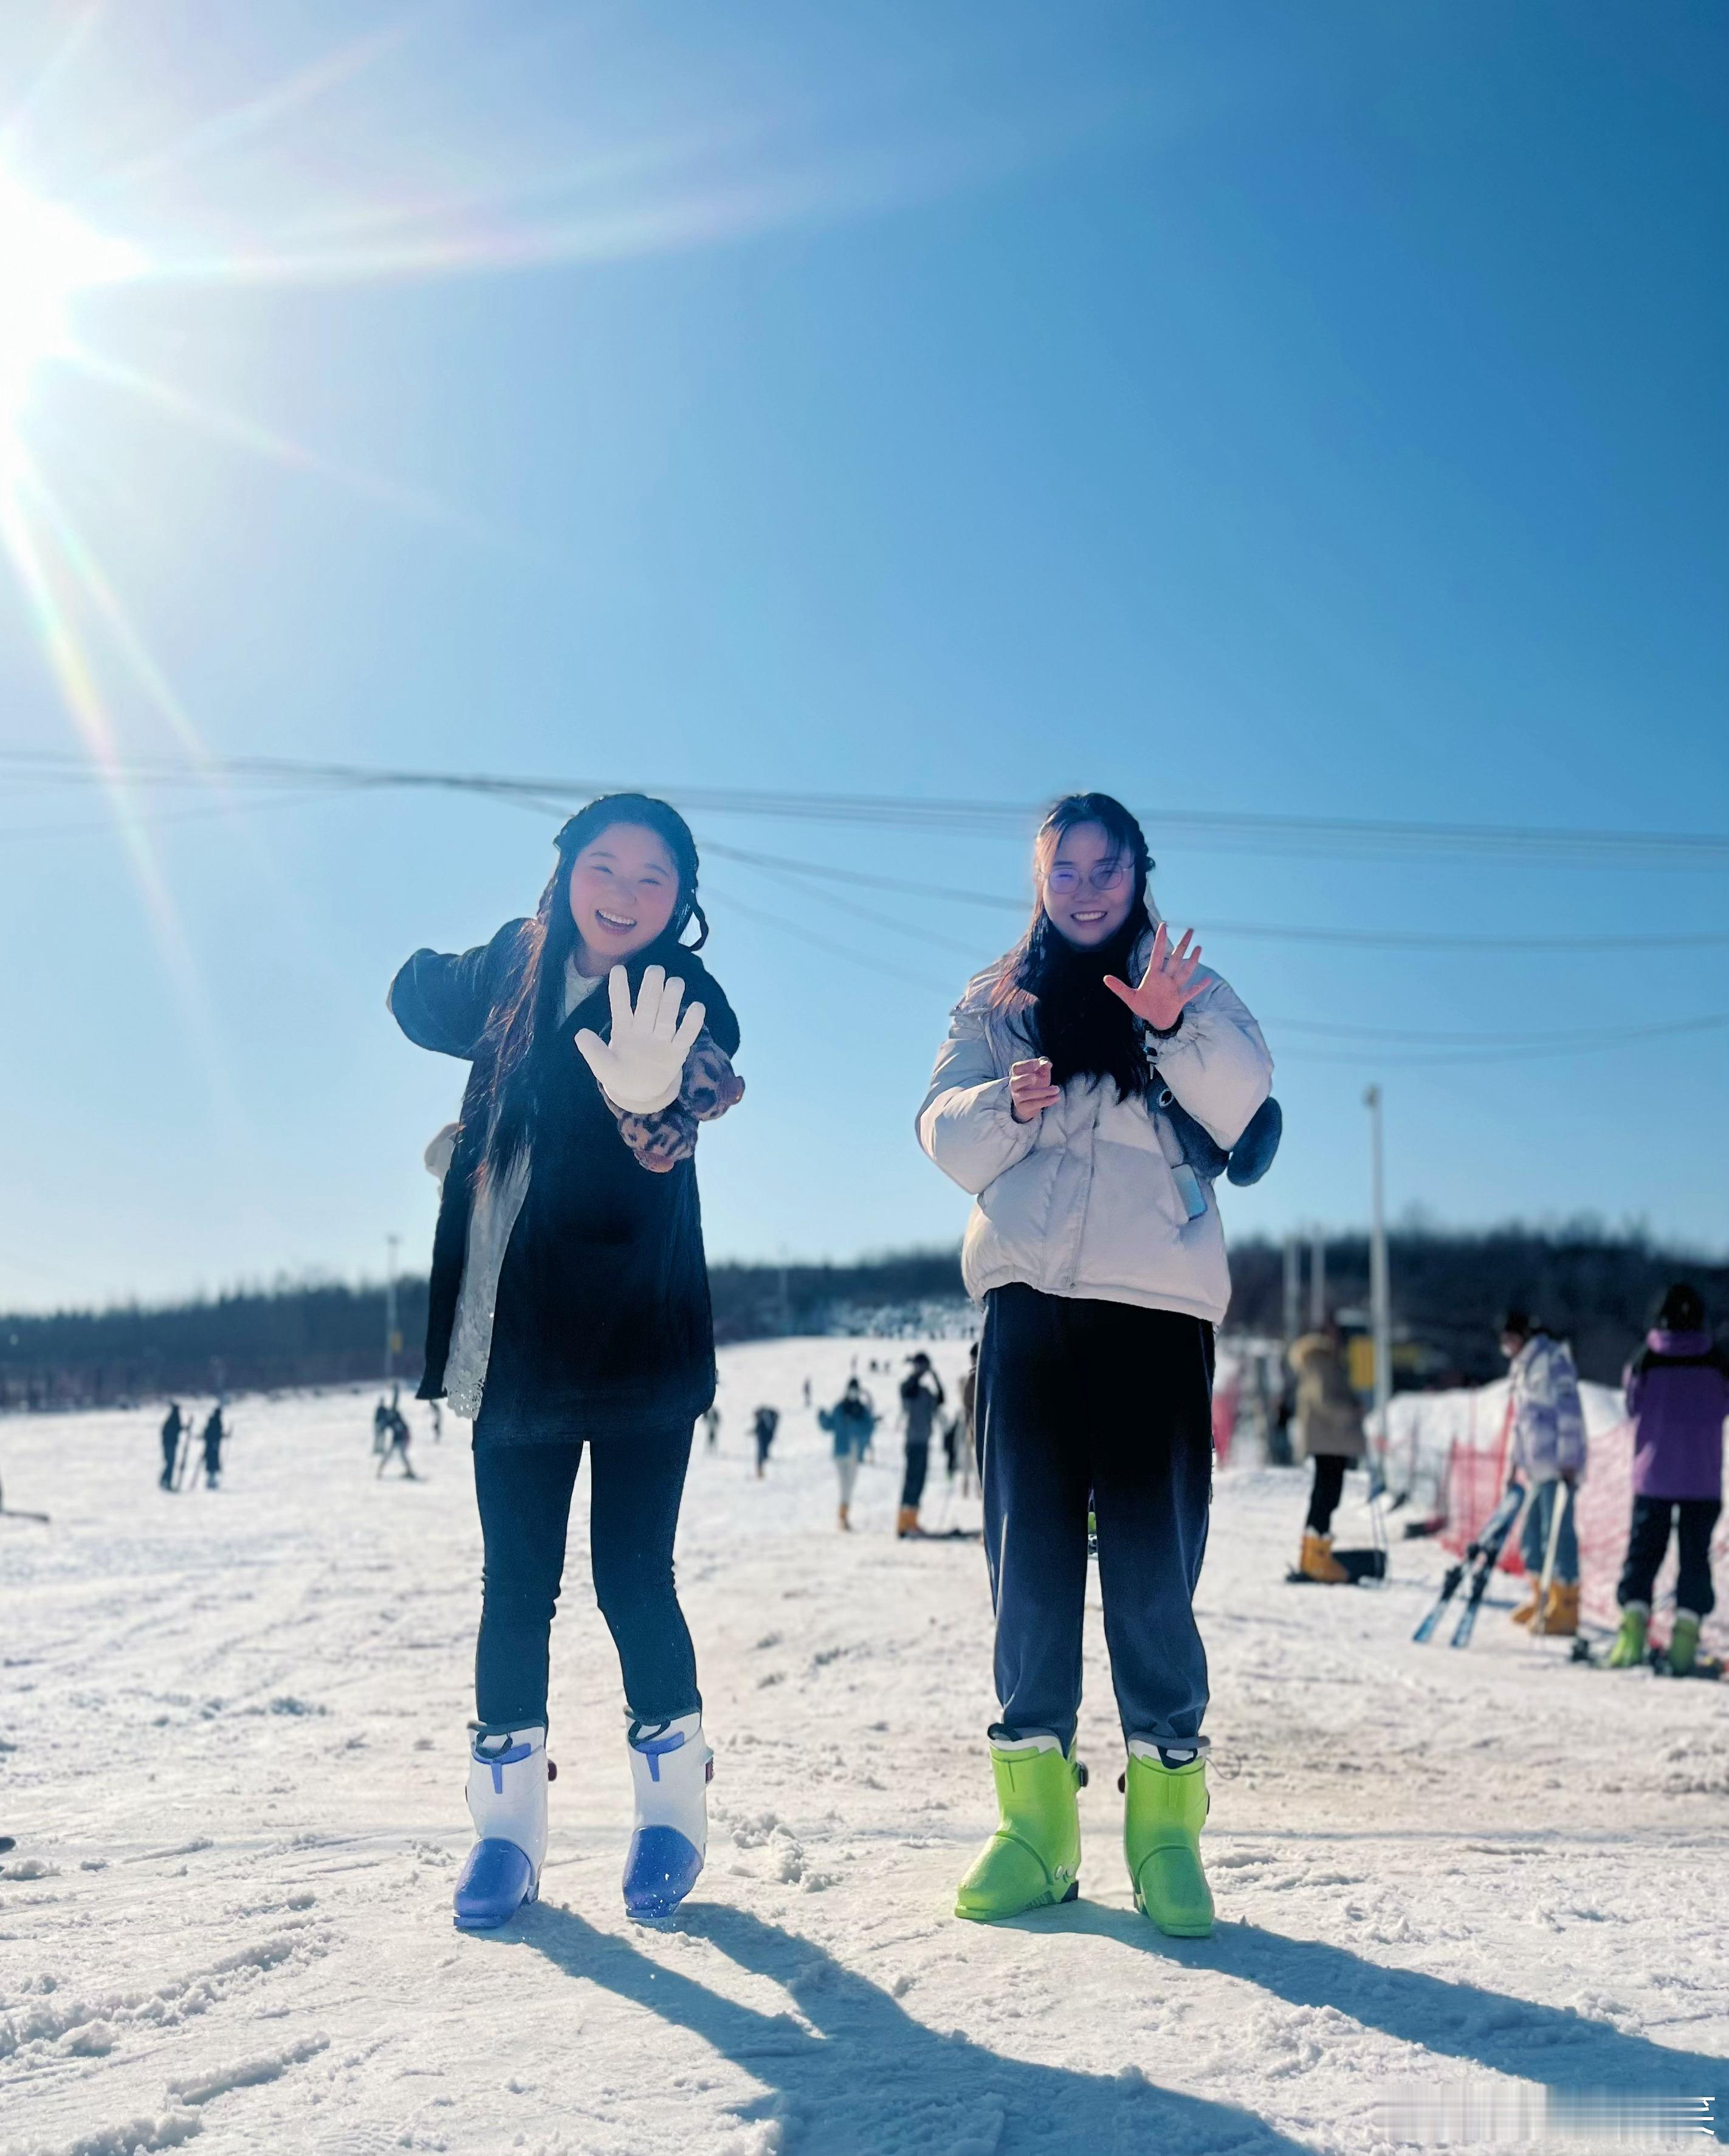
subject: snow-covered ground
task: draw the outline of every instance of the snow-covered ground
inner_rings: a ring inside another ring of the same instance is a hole
[[[1211,1942],[1164,1943],[1132,1911],[1118,1840],[1120,1747],[1095,1615],[1089,1656],[1082,1901],[995,1929],[953,1921],[952,1886],[990,1824],[988,1595],[977,1543],[893,1540],[898,1438],[864,1471],[851,1537],[836,1532],[828,1447],[800,1403],[805,1375],[831,1396],[852,1361],[901,1358],[905,1346],[826,1340],[729,1350],[719,1451],[694,1459],[679,1555],[717,1759],[710,1869],[675,1928],[634,1930],[618,1897],[629,1797],[616,1662],[589,1594],[580,1515],[554,1647],[552,1842],[541,1905],[505,1935],[466,1938],[450,1928],[449,1891],[469,1836],[460,1796],[479,1550],[465,1445],[417,1442],[418,1486],[373,1479],[367,1396],[240,1403],[223,1491],[157,1493],[154,1412],[0,1423],[8,1503],[51,1512],[51,1526],[0,1521],[0,1827],[20,1840],[0,1871],[0,2150],[108,2155],[193,2142],[204,2152],[402,2150],[983,2156],[988,2151],[1372,2151],[1450,2115],[1469,2148],[1531,2132],[1544,2087],[1729,2099],[1729,1697],[1723,1686],[1585,1671],[1509,1626],[1499,1589],[1469,1654],[1408,1641],[1443,1560],[1432,1544],[1399,1545],[1385,1590],[1290,1589],[1303,1477],[1246,1468],[1221,1476],[1200,1608],[1213,1663],[1214,1807],[1208,1845],[1222,1922]],[[787,1411],[768,1480],[751,1471],[746,1417],[760,1398]],[[929,1524],[977,1517],[937,1469]]]

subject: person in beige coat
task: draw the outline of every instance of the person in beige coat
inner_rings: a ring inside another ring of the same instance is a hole
[[[1272,1061],[1254,1019],[1186,934],[1176,940],[1148,903],[1149,854],[1141,826],[1114,798],[1090,793],[1057,803],[1034,842],[1034,913],[1022,942],[971,983],[956,1006],[916,1122],[920,1142],[936,1165],[975,1199],[963,1245],[963,1278],[984,1309],[977,1373],[977,1415],[1000,1717],[988,1731],[1002,1823],[959,1890],[957,1915],[989,1920],[1071,1898],[1078,1888],[1080,1767],[1074,1748],[1081,1686],[1090,1506],[1095,1515],[1105,1629],[1126,1751],[1126,1850],[1138,1906],[1166,1933],[1198,1937],[1213,1922],[1197,1838],[1205,1810],[1207,1661],[1192,1606],[1210,1516],[1213,1333],[1230,1297],[1224,1239],[1213,1186],[1188,1158],[1178,1108],[1225,1163],[1269,1100]]]
[[[1342,1337],[1337,1322],[1329,1320],[1321,1328],[1300,1337],[1290,1348],[1288,1360],[1296,1379],[1295,1420],[1299,1456],[1312,1459],[1315,1469],[1309,1511],[1302,1540],[1298,1570],[1305,1578],[1323,1584],[1346,1584],[1351,1576],[1332,1555],[1331,1529],[1348,1466],[1363,1458],[1366,1450],[1361,1405],[1345,1368]]]

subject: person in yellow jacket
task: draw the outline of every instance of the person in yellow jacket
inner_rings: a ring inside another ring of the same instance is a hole
[[[1332,1555],[1331,1529],[1347,1467],[1364,1456],[1366,1450],[1361,1404],[1346,1372],[1342,1332],[1336,1321],[1329,1320],[1323,1327],[1297,1339],[1290,1348],[1288,1360],[1296,1379],[1295,1419],[1298,1456],[1313,1459],[1315,1470],[1309,1510],[1301,1544],[1298,1570],[1306,1578],[1324,1584],[1346,1584],[1351,1576]]]

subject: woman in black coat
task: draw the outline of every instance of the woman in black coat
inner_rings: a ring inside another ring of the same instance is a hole
[[[393,982],[389,1008],[411,1040],[471,1063],[460,1122],[442,1137],[443,1196],[434,1240],[425,1372],[418,1394],[471,1416],[485,1565],[468,1799],[479,1836],[455,1892],[459,1928],[495,1928],[535,1895],[546,1840],[548,1648],[575,1477],[585,1445],[590,1455],[592,1563],[597,1597],[621,1657],[638,1808],[624,1881],[627,1905],[636,1916],[664,1916],[688,1893],[704,1861],[709,1750],[702,1732],[694,1653],[673,1584],[672,1550],[695,1422],[715,1394],[712,1324],[694,1163],[697,1123],[724,1113],[744,1091],[731,1065],[740,1031],[725,994],[695,953],[708,933],[697,897],[697,853],[685,822],[665,803],[637,794],[593,802],[559,832],[557,864],[532,920],[510,921],[485,945],[458,957],[418,951]]]

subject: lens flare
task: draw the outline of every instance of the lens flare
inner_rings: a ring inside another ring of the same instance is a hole
[[[146,266],[142,254],[126,243],[94,230],[66,208],[32,195],[8,174],[0,172],[0,456],[6,459],[7,475],[18,466],[18,425],[30,398],[38,370],[46,362],[64,357],[73,349],[69,307],[74,294],[89,286],[122,280],[141,274]]]

